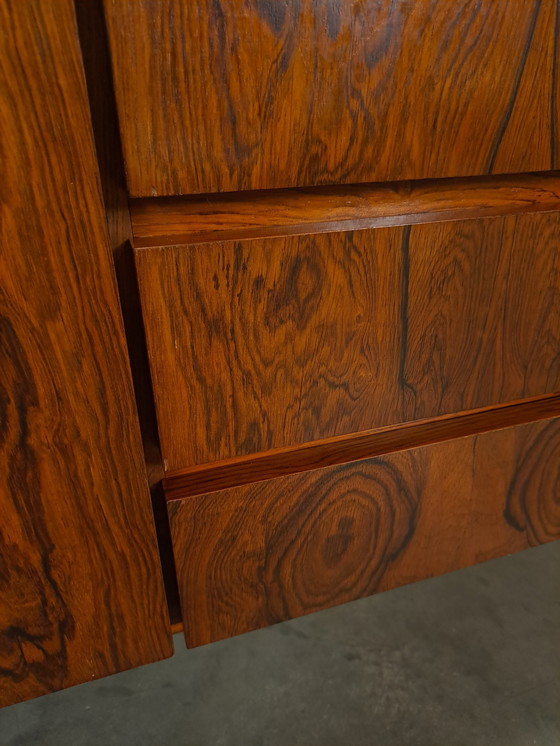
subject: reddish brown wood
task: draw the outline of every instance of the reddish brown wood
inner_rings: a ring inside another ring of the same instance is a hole
[[[378,184],[317,187],[305,189],[276,190],[196,197],[157,198],[130,200],[135,248],[176,245],[199,242],[362,229],[531,212],[560,210],[560,177],[555,173],[544,174],[530,174]]]
[[[560,415],[560,395],[551,395],[543,397],[452,415],[340,436],[292,447],[287,447],[170,472],[164,480],[166,499],[170,501],[300,472],[379,456],[460,437],[465,437],[488,431],[502,429]]]
[[[136,256],[163,455],[167,471],[419,419],[424,419],[560,391],[560,212],[352,232],[203,244],[136,251]]]
[[[105,0],[118,106],[131,195],[150,196],[362,182],[447,177],[543,170],[558,168],[558,73],[556,0],[417,0],[410,2],[380,0],[220,0]]]
[[[155,411],[131,240],[132,235],[121,146],[112,84],[109,53],[103,11],[102,0],[89,0],[75,4],[84,67],[89,97],[95,143],[109,237],[109,244],[113,254],[136,402],[139,417],[145,461],[150,488],[166,594],[171,622],[180,621],[180,605],[165,502],[161,485],[163,471]]]
[[[95,143],[109,237],[118,285],[129,356],[132,364],[132,374],[141,427],[142,438],[150,485],[161,481],[162,471],[154,403],[148,369],[146,345],[132,251],[132,230],[128,204],[125,175],[111,75],[110,60],[104,20],[102,0],[88,0],[76,3],[76,9],[82,55],[90,105]]]
[[[102,204],[73,6],[71,0],[11,1],[0,2],[0,116],[2,123],[2,166],[0,300],[0,705],[9,704],[169,656],[173,650],[121,317]]]
[[[540,544],[560,537],[560,420],[554,419],[441,443],[372,459],[289,476],[171,502],[169,507],[183,607],[187,644],[196,646],[241,633]]]

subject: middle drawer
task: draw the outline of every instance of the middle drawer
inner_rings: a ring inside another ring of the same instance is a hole
[[[560,294],[559,212],[357,231],[216,242],[136,250],[136,261],[165,468],[170,470],[377,427],[477,408],[560,390]]]

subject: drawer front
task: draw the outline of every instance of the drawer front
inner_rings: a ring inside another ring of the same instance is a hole
[[[493,405],[560,390],[560,212],[348,232],[220,242],[137,250],[136,258],[163,454],[169,470],[378,427]]]
[[[187,640],[190,647],[207,643],[500,556],[560,537],[560,420],[552,419],[405,451],[363,461],[296,474],[169,502],[169,511]]]
[[[382,0],[250,0],[241,4],[226,0],[104,0],[112,56],[115,89],[130,192],[134,197],[328,184],[519,172],[558,168],[558,158],[558,56],[555,48],[556,0],[417,0],[411,3]]]

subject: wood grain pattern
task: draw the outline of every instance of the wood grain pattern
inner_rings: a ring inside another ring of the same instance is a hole
[[[468,410],[560,391],[560,212],[354,232],[215,243],[136,251],[136,257],[162,446],[166,471],[394,424]]]
[[[112,252],[126,334],[126,338],[141,429],[145,460],[147,465],[150,486],[160,481],[162,476],[161,456],[159,447],[155,409],[148,368],[147,355],[131,242],[132,230],[128,204],[124,168],[112,82],[108,44],[101,0],[88,0],[76,3],[76,10],[81,49],[89,99],[95,145],[110,246]]]
[[[218,195],[142,199],[130,200],[134,247],[139,248],[176,245],[199,242],[363,229],[522,213],[560,210],[560,175],[553,173],[469,178],[445,179],[379,184],[317,187],[305,189],[276,190]]]
[[[135,197],[377,181],[433,178],[546,170],[558,168],[558,107],[557,0],[418,0],[409,3],[384,0],[251,0],[242,3],[220,0],[105,0],[117,98],[130,192]]]
[[[374,457],[435,443],[550,418],[560,415],[560,395],[551,395],[508,404],[503,404],[459,414],[445,415],[441,417],[340,436],[291,447],[287,447],[168,472],[163,482],[167,501],[171,501],[254,482],[268,480],[286,475]]]
[[[145,461],[151,496],[170,619],[172,623],[180,621],[180,606],[165,501],[161,484],[163,470],[155,410],[132,246],[132,230],[129,211],[123,160],[112,81],[108,44],[103,11],[102,0],[89,0],[75,4],[82,56],[87,85],[97,158],[108,230],[109,242],[114,262],[139,420]]]
[[[410,450],[375,459],[298,474],[172,502],[169,507],[182,598],[187,644],[194,647],[500,556],[560,537],[560,421],[555,419]]]
[[[0,644],[0,704],[9,704],[168,656],[172,651],[161,573],[123,331],[100,194],[86,92],[71,0],[43,0],[39,3],[8,1],[0,2],[0,70],[2,137],[0,304]]]

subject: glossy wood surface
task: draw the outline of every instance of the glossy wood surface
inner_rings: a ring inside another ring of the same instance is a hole
[[[362,229],[531,212],[560,210],[560,176],[554,172],[547,174],[527,174],[360,185],[334,186],[189,197],[138,199],[130,201],[134,247],[139,248],[211,241]]]
[[[129,211],[123,160],[119,134],[102,0],[89,0],[75,4],[82,57],[88,91],[95,143],[109,238],[109,243],[113,256],[138,414],[147,473],[149,482],[170,619],[172,623],[180,620],[180,608],[165,501],[161,485],[163,471],[156,418],[132,247],[132,231]]]
[[[558,0],[417,0],[413,2],[382,0],[170,0],[105,0],[117,98],[130,192],[135,197],[377,181],[432,178],[547,170],[558,168]]]
[[[413,420],[433,417],[560,391],[560,212],[363,231],[215,243],[136,251],[136,258],[164,461],[166,471]]]
[[[560,415],[560,395],[550,395],[535,399],[528,399],[518,402],[425,420],[340,436],[291,447],[287,447],[188,468],[167,473],[163,481],[167,502],[258,481],[263,481],[291,474],[383,455],[435,443],[550,418]]]
[[[168,617],[113,268],[107,238],[73,6],[70,0],[13,1],[0,2],[0,72],[3,170],[1,210],[0,311],[0,704],[9,704],[166,657],[172,652]]]
[[[204,644],[503,555],[560,537],[560,422],[556,419],[446,442],[365,461],[303,473],[172,502],[169,507],[183,606],[187,644],[193,646]]]

